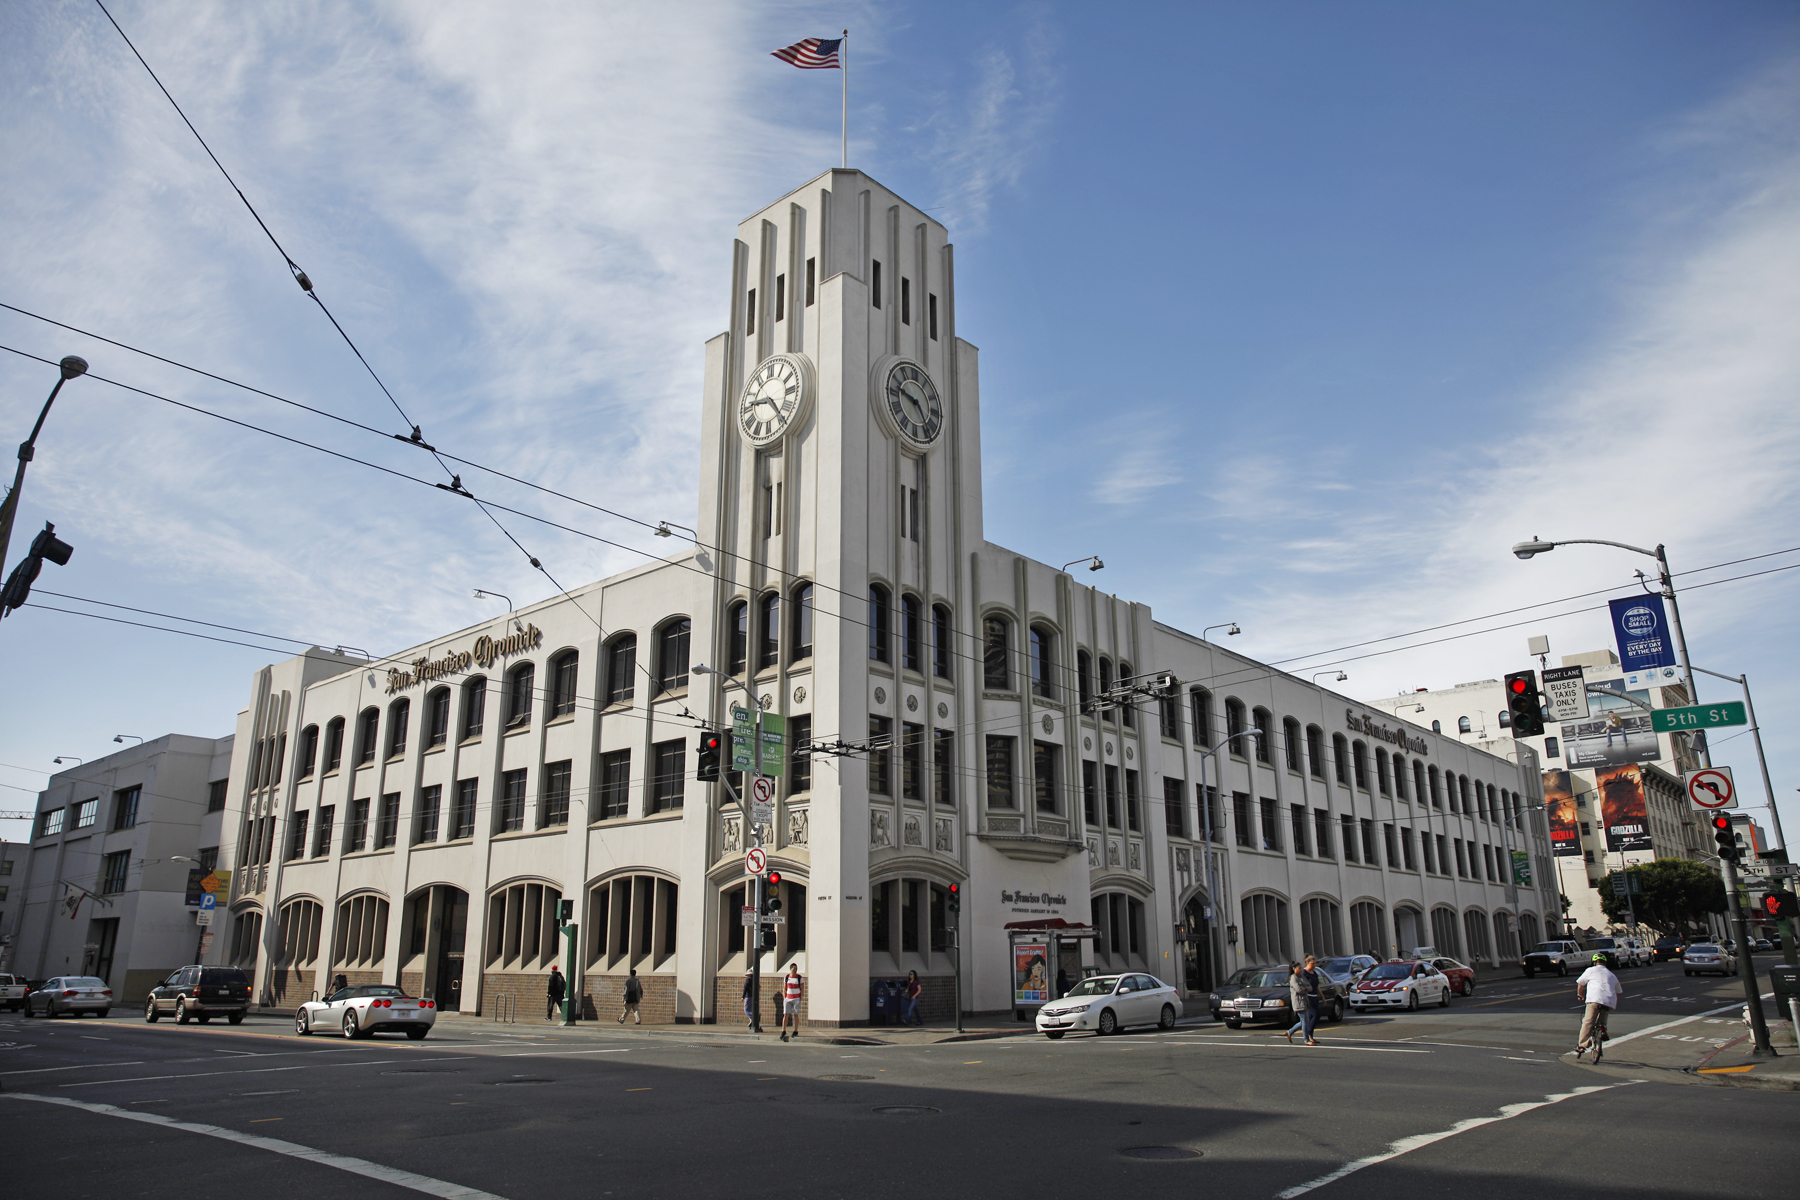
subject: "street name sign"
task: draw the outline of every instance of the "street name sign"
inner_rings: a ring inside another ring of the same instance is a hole
[[[1698,705],[1654,710],[1652,714],[1653,732],[1662,733],[1719,727],[1742,726],[1748,723],[1745,704],[1741,702],[1728,702],[1714,705]]]
[[[1542,676],[1546,713],[1550,720],[1562,722],[1586,719],[1589,715],[1589,705],[1585,688],[1583,667],[1578,666],[1543,669]]]
[[[1714,810],[1737,807],[1737,799],[1730,767],[1717,767],[1688,772],[1684,780],[1689,798],[1697,806],[1706,810]]]
[[[760,875],[765,873],[767,868],[767,853],[762,847],[753,847],[747,851],[745,858],[745,870],[748,875]]]

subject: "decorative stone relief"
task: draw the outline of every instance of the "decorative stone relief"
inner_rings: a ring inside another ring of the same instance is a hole
[[[1107,756],[1112,756],[1114,752],[1114,745],[1109,741],[1104,744],[1104,751]]]
[[[948,718],[949,714],[949,708],[947,704],[943,702],[939,702],[937,706],[937,714],[940,719]]]
[[[1088,862],[1091,868],[1098,868],[1101,864],[1097,839],[1090,836],[1087,840]]]
[[[919,816],[908,814],[905,819],[903,831],[904,845],[909,846],[922,846],[922,831]]]
[[[947,853],[954,853],[951,818],[937,818],[935,822],[934,841],[934,847],[936,851]]]
[[[767,710],[772,707],[774,700],[772,694],[766,693],[759,698],[759,705],[762,709]]]
[[[888,847],[892,844],[891,839],[889,820],[889,814],[885,811],[877,809],[870,812],[871,827],[870,831],[871,847],[876,848]]]
[[[1054,732],[1054,721],[1051,715],[1045,713],[1041,719],[1041,726],[1046,734],[1050,734]]]
[[[887,697],[884,687],[877,686],[873,692],[873,698],[876,705],[885,705]]]
[[[1141,871],[1141,846],[1137,843],[1131,843],[1128,848],[1129,870],[1136,871]]]
[[[803,809],[788,811],[788,844],[796,846],[804,846],[808,844],[809,821],[808,811]]]
[[[724,819],[724,849],[726,853],[733,853],[742,849],[741,819],[735,816],[729,816]]]
[[[908,695],[906,699],[906,707],[909,712],[916,712],[919,707],[919,701],[917,695]]]
[[[1093,743],[1092,742],[1092,738],[1084,736],[1083,739],[1083,749],[1091,751]]]
[[[1068,828],[1065,822],[1043,819],[1039,819],[1038,824],[1038,832],[1045,836],[1059,839],[1068,837]]]
[[[1109,842],[1107,853],[1108,865],[1112,867],[1116,867],[1120,865],[1120,849],[1117,842]]]
[[[1022,819],[1017,817],[994,817],[989,819],[990,830],[996,833],[1018,833],[1022,831]]]
[[[1188,885],[1191,879],[1192,867],[1190,852],[1185,848],[1177,848],[1175,857],[1175,861],[1177,873],[1184,887]]]
[[[1124,751],[1124,755],[1127,760],[1132,760],[1135,756],[1134,748],[1127,746]]]
[[[807,689],[803,686],[799,686],[794,689],[793,694],[793,699],[796,704],[804,703],[807,696]]]

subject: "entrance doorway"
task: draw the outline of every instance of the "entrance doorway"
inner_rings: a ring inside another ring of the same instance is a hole
[[[1402,907],[1394,910],[1395,927],[1397,939],[1396,948],[1398,954],[1404,955],[1410,952],[1412,948],[1426,944],[1422,914],[1416,909]]]
[[[1197,894],[1188,901],[1183,912],[1183,931],[1180,942],[1184,960],[1182,983],[1187,993],[1209,993],[1216,984],[1213,951],[1213,924],[1205,915],[1205,897],[1201,894]]]
[[[440,1011],[460,1012],[468,904],[468,893],[454,887],[438,886],[431,889],[425,978],[422,990],[425,996],[434,1000]]]

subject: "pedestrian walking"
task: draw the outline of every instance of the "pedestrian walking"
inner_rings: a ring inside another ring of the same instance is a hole
[[[746,972],[742,989],[742,1007],[745,1017],[747,1027],[754,1027],[755,1019],[752,1011],[753,983],[753,977],[750,972]]]
[[[551,1020],[556,1014],[558,1008],[567,993],[565,980],[558,966],[552,965],[547,982],[547,1005],[546,1020]]]
[[[915,970],[911,970],[903,990],[903,998],[902,1025],[916,1024],[922,1027],[923,1022],[918,1013],[919,1002],[922,994],[922,985]]]
[[[1297,1024],[1287,1031],[1287,1039],[1291,1043],[1294,1032],[1303,1032],[1305,1045],[1316,1046],[1315,1029],[1320,1010],[1321,996],[1320,980],[1314,956],[1308,954],[1301,964],[1290,964],[1290,1000],[1298,1018]]]
[[[789,1041],[789,1027],[793,1030],[793,1039],[798,1040],[798,1020],[803,991],[803,981],[798,969],[797,963],[791,963],[789,972],[783,979],[782,988],[783,1011],[781,1041]]]
[[[643,992],[642,986],[635,969],[631,969],[623,990],[623,1007],[618,1019],[622,1025],[627,1015],[632,1015],[635,1024],[641,1025],[640,1004]]]

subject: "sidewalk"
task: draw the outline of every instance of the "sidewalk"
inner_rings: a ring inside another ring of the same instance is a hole
[[[437,1018],[438,1027],[471,1034],[484,1030],[513,1033],[538,1032],[565,1036],[628,1033],[636,1035],[684,1038],[730,1038],[754,1043],[779,1041],[779,1030],[767,1023],[763,1034],[755,1034],[742,1024],[651,1023],[622,1025],[611,1019],[583,1021],[570,1028],[554,1022],[523,1018],[516,1022],[496,1022],[485,1016],[444,1013]],[[819,1044],[846,1045],[923,1045],[1036,1035],[1034,1024],[984,1015],[965,1019],[963,1032],[959,1034],[953,1024],[920,1027],[876,1026],[840,1028],[803,1027],[798,1040]]]
[[[1770,1019],[1769,1028],[1774,1057],[1755,1058],[1750,1032],[1741,1018],[1741,1004],[1609,1042],[1601,1065],[1583,1064],[1586,1069],[1623,1077],[1656,1076],[1667,1082],[1800,1092],[1800,1052],[1791,1022],[1776,1019],[1770,1001],[1765,997],[1765,1013]]]

